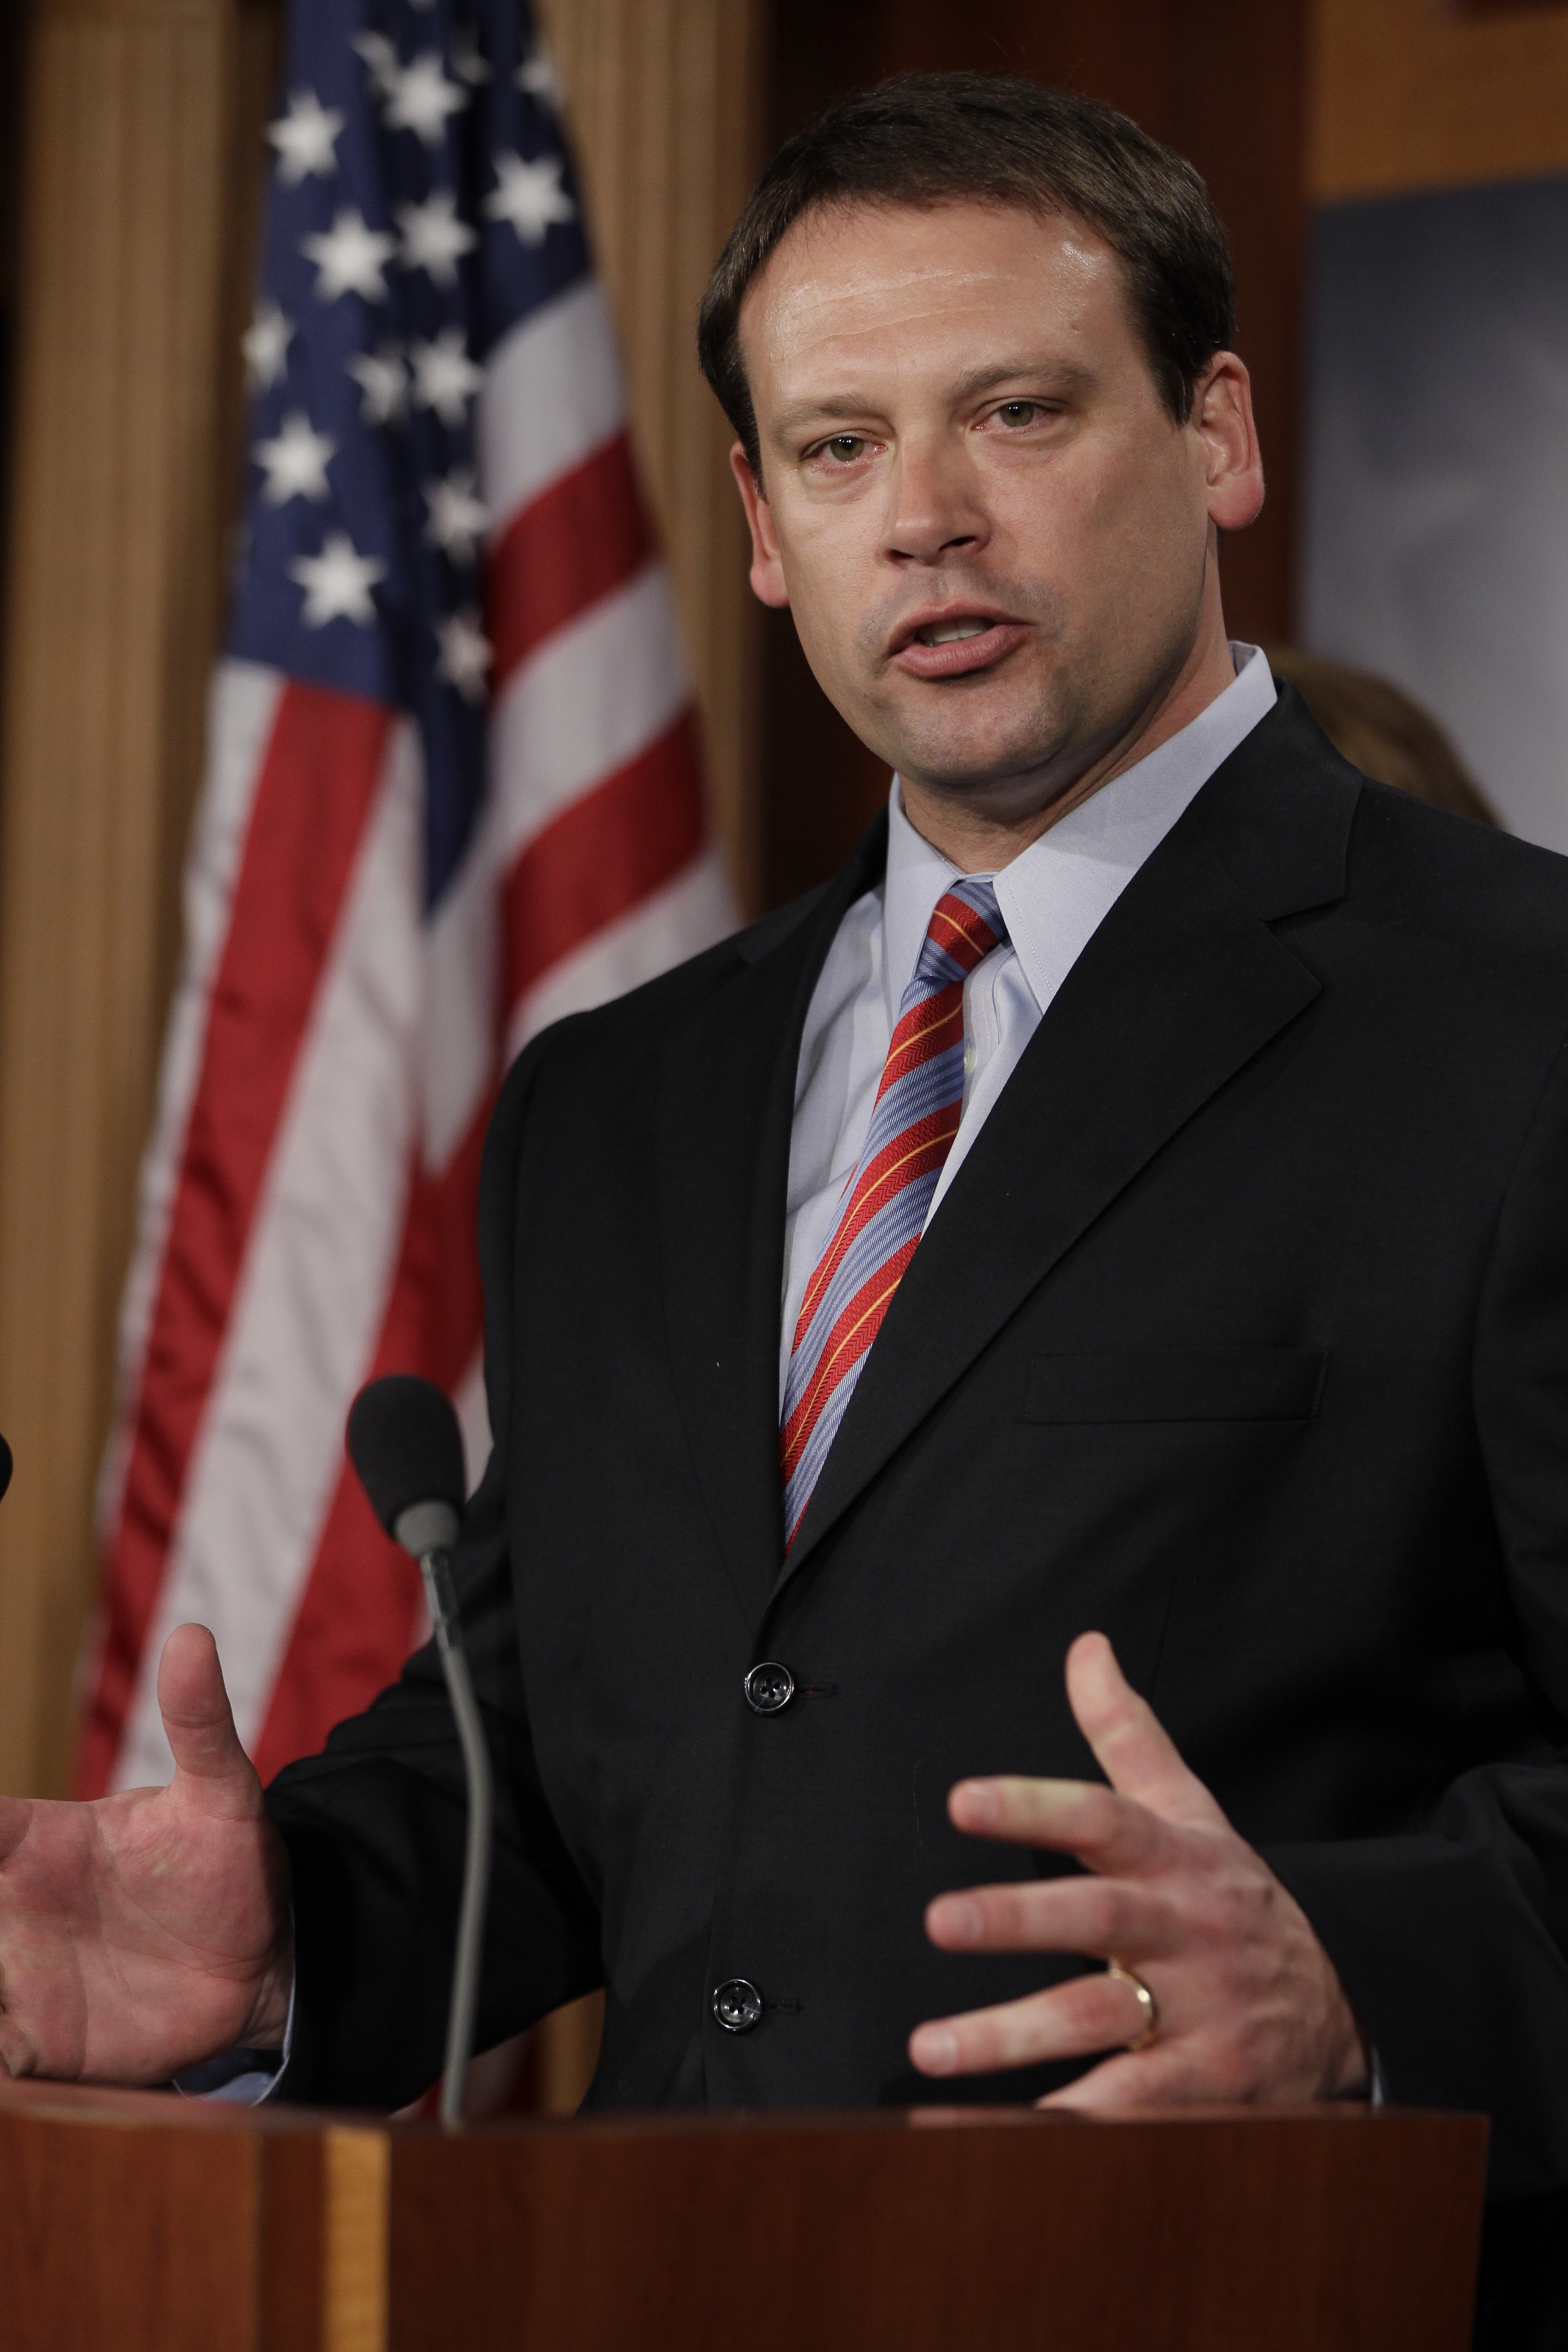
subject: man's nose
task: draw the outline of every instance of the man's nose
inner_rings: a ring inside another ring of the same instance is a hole
[[[928,565],[956,551],[984,545],[990,530],[974,471],[963,449],[943,437],[928,442],[905,442],[897,451],[891,470],[892,492],[886,542],[888,554],[897,561]]]

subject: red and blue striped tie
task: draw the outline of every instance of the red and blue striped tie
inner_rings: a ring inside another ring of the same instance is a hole
[[[1008,936],[990,878],[966,877],[938,901],[893,1032],[867,1137],[837,1228],[805,1292],[793,1342],[782,1417],[781,1453],[786,1549],[793,1539],[880,1323],[921,1237],[939,1179],[960,1124],[964,1080],[963,986],[968,974]]]

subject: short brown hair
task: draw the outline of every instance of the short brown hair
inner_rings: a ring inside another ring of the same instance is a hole
[[[745,293],[798,217],[815,207],[859,204],[928,206],[967,199],[1076,216],[1103,237],[1123,263],[1136,323],[1163,403],[1178,424],[1189,416],[1195,383],[1211,357],[1235,343],[1234,279],[1227,239],[1201,178],[1192,166],[1114,109],[1086,97],[1018,78],[956,73],[899,76],[838,100],[779,151],[735,224],[713,272],[699,314],[698,348],[701,368],[760,476],[758,432],[739,344],[739,316]]]

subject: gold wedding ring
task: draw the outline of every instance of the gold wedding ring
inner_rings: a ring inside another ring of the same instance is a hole
[[[1155,2039],[1159,2030],[1159,2011],[1153,1993],[1138,1975],[1117,1960],[1111,1959],[1108,1964],[1107,1972],[1109,1977],[1129,1987],[1136,1996],[1142,2014],[1143,2023],[1137,2036],[1127,2042],[1126,2047],[1131,2052],[1142,2051]]]

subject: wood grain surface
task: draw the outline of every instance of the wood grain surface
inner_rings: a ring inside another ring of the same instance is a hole
[[[0,2082],[0,2340],[9,2352],[1466,2352],[1476,2266],[1488,2128],[1481,2118],[1348,2109],[1227,2112],[1098,2126],[1014,2109],[906,2115],[640,2117],[489,2126],[460,2134],[297,2109],[242,2109],[151,2094]]]
[[[6,2352],[384,2352],[387,2330],[389,2132],[383,2125],[297,2109],[249,2109],[153,2094],[0,2080],[0,2343]]]
[[[1099,2126],[1016,2114],[919,2122],[866,2117],[604,2123],[476,2132],[455,2145],[425,2131],[400,2134],[391,2147],[391,2352],[599,2352],[634,2345],[639,2352],[780,2352],[809,2345],[814,2352],[1463,2352],[1468,2339],[1487,2131],[1478,2119],[1316,2110]]]
[[[1568,173],[1568,8],[1561,5],[1490,7],[1434,5],[1434,0],[1313,0],[1308,178],[1314,201],[1331,202]]]

